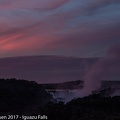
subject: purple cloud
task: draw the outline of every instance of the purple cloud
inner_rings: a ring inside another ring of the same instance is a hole
[[[0,53],[1,57],[10,56],[45,54],[51,54],[81,56],[85,57],[88,56],[94,56],[95,50],[98,57],[99,56],[103,56],[102,52],[105,53],[107,49],[113,44],[120,43],[119,41],[120,37],[119,33],[120,33],[120,4],[120,0],[90,0],[92,1],[84,0],[45,0],[25,0],[27,1],[19,0],[0,0],[0,27],[1,25],[0,32]],[[97,50],[99,43],[102,47]]]

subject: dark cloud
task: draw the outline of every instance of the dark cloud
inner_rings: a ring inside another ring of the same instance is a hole
[[[116,4],[120,3],[120,0],[92,0],[87,3],[89,3],[86,9],[89,11],[87,12],[93,12],[101,8],[103,8],[111,4],[118,3]]]
[[[85,67],[89,68],[97,59],[85,59],[68,57],[60,56],[38,56],[36,57],[24,57],[6,58],[0,59],[0,76],[5,78],[9,78],[14,77],[24,79],[32,80],[36,81],[40,83],[57,82],[61,82],[73,80],[81,79],[84,74],[85,70],[84,72]]]
[[[115,25],[110,27],[104,28],[98,28],[98,27],[93,25],[93,27],[91,24],[91,26],[81,32],[81,28],[77,28],[72,30],[71,33],[71,35],[69,35],[69,33],[63,36],[63,38],[61,38],[61,40],[55,42],[54,45],[52,42],[53,46],[64,47],[64,48],[69,47],[67,48],[72,47],[74,48],[86,45],[89,45],[93,43],[100,42],[102,41],[103,43],[105,42],[114,41],[113,43],[114,43],[116,39],[116,43],[120,38],[120,25]]]

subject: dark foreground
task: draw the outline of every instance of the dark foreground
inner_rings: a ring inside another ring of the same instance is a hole
[[[0,79],[0,116],[5,115],[18,115],[16,114],[23,115],[46,115],[48,119],[49,120],[120,120],[120,96],[111,97],[108,95],[102,94],[106,92],[103,92],[96,94],[91,95],[83,98],[79,98],[71,101],[66,104],[62,102],[56,103],[50,102],[51,100],[54,101],[54,100],[51,95],[46,92],[43,86],[40,85],[35,82],[30,82],[23,80],[10,79],[8,80]]]

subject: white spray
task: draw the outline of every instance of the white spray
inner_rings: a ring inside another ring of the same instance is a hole
[[[111,77],[116,78],[117,73],[120,74],[118,73],[120,70],[120,46],[116,45],[118,46],[114,45],[116,46],[111,47],[108,52],[106,57],[99,59],[95,64],[86,74],[83,79],[84,81],[84,87],[82,91],[80,91],[80,96],[83,95],[81,96],[86,96],[92,93],[92,91],[95,91],[99,89],[101,85],[101,80],[104,79],[105,75],[106,77],[106,73],[108,73],[108,77],[107,75],[108,79],[110,75]]]

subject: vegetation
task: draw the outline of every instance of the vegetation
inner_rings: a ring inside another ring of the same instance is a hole
[[[16,114],[29,115],[47,115],[49,120],[120,120],[120,96],[116,96],[112,97],[108,94],[106,96],[106,90],[100,91],[102,92],[95,93],[86,97],[80,98],[75,99],[67,103],[66,104],[62,102],[56,103],[50,102],[50,100],[53,100],[52,96],[46,92],[42,85],[40,85],[33,81],[17,80],[13,78],[14,79],[0,79],[0,115]],[[107,94],[109,90],[110,92],[110,87],[107,91]]]
[[[82,89],[84,84],[84,82],[80,80],[75,80],[77,81],[72,81],[60,83],[46,84],[41,84],[43,85],[45,89],[61,89],[64,90],[62,89],[67,90],[78,89]]]
[[[42,112],[42,114],[44,114],[48,115],[50,120],[120,120],[120,96],[110,97],[103,97],[103,96],[99,94],[95,94],[82,98],[78,98],[71,101],[66,104],[62,103],[64,102],[54,103],[50,103],[45,106]]]
[[[32,114],[37,111],[39,107],[41,107],[52,99],[52,96],[45,91],[42,86],[33,81],[19,80],[17,80],[14,78],[10,79],[0,79],[0,113],[1,115],[6,114]]]

